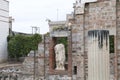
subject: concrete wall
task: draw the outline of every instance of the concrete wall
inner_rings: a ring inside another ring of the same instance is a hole
[[[7,37],[9,33],[9,2],[5,0],[0,0],[0,62],[7,60],[8,53],[7,52]]]

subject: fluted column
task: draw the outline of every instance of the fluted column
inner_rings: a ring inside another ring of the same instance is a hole
[[[107,30],[92,30],[88,32],[89,41],[88,50],[88,80],[109,80],[110,71],[109,66],[110,68],[109,61],[109,31]]]

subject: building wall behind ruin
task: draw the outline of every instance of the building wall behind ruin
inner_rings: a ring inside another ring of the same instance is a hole
[[[8,56],[7,49],[7,37],[9,33],[9,2],[5,0],[0,0],[0,62],[6,61]]]

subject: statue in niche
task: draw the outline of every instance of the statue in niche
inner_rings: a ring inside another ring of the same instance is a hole
[[[55,56],[56,64],[56,70],[65,70],[64,63],[65,65],[65,48],[63,44],[57,44],[54,48],[55,52]]]

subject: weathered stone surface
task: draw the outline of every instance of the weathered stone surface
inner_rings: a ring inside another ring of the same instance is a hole
[[[33,72],[34,64],[34,58],[32,57],[26,57],[25,61],[23,63],[23,67],[26,72],[33,73],[34,71]]]
[[[51,75],[50,77],[49,75],[49,80],[71,80],[71,77],[69,77],[66,75],[62,76],[58,75]]]
[[[68,16],[66,21],[57,21],[49,23],[50,25],[50,31],[52,31],[54,27],[58,27],[61,26],[63,27],[67,25],[65,24],[70,22],[72,23],[71,28],[72,26],[72,36],[68,38],[69,40],[67,41],[71,42],[71,39],[72,41],[72,46],[73,47],[69,46],[69,52],[72,51],[72,55],[69,56],[73,58],[69,58],[70,62],[68,63],[71,64],[67,67],[71,67],[70,68],[68,73],[73,75],[72,76],[73,80],[88,80],[88,55],[87,57],[88,51],[88,36],[87,34],[89,30],[100,29],[105,29],[110,31],[110,35],[114,35],[115,37],[115,43],[114,43],[116,47],[115,46],[116,50],[115,53],[110,54],[110,80],[115,80],[115,78],[117,79],[116,73],[118,75],[120,75],[120,54],[119,56],[120,50],[120,16],[120,1],[117,0],[117,6],[116,4],[116,0],[99,0],[98,2],[90,3],[86,3],[85,5],[84,14],[75,15],[73,13],[69,15]],[[54,67],[53,64],[54,64],[53,59],[54,58],[52,54],[53,52],[54,54],[53,48],[55,44],[54,45],[52,41],[51,43],[51,37],[47,36],[45,38],[45,44],[44,46],[44,41],[38,45],[38,51],[36,61],[36,71],[41,79],[41,80],[45,80],[44,79],[45,76],[46,80],[71,80],[71,75],[67,76],[69,75],[64,74],[61,72],[60,71],[56,72],[53,71],[53,74],[49,74],[52,66],[52,68]],[[21,80],[31,80],[33,79],[34,65],[34,60],[33,56],[29,57],[26,58],[23,64],[23,71],[31,74],[29,75],[26,74],[24,77],[22,74],[20,74],[21,78]],[[74,68],[74,66],[77,66],[77,74],[73,74]],[[120,77],[118,77],[118,80],[120,80]],[[116,57],[118,57],[117,61],[116,58]],[[59,72],[60,74],[57,73]],[[45,46],[45,50],[44,48]],[[72,64],[71,62],[72,60]],[[62,77],[61,75],[62,73]],[[75,7],[75,4],[74,5]],[[117,67],[119,68],[116,68]],[[57,75],[54,75],[55,74]]]

